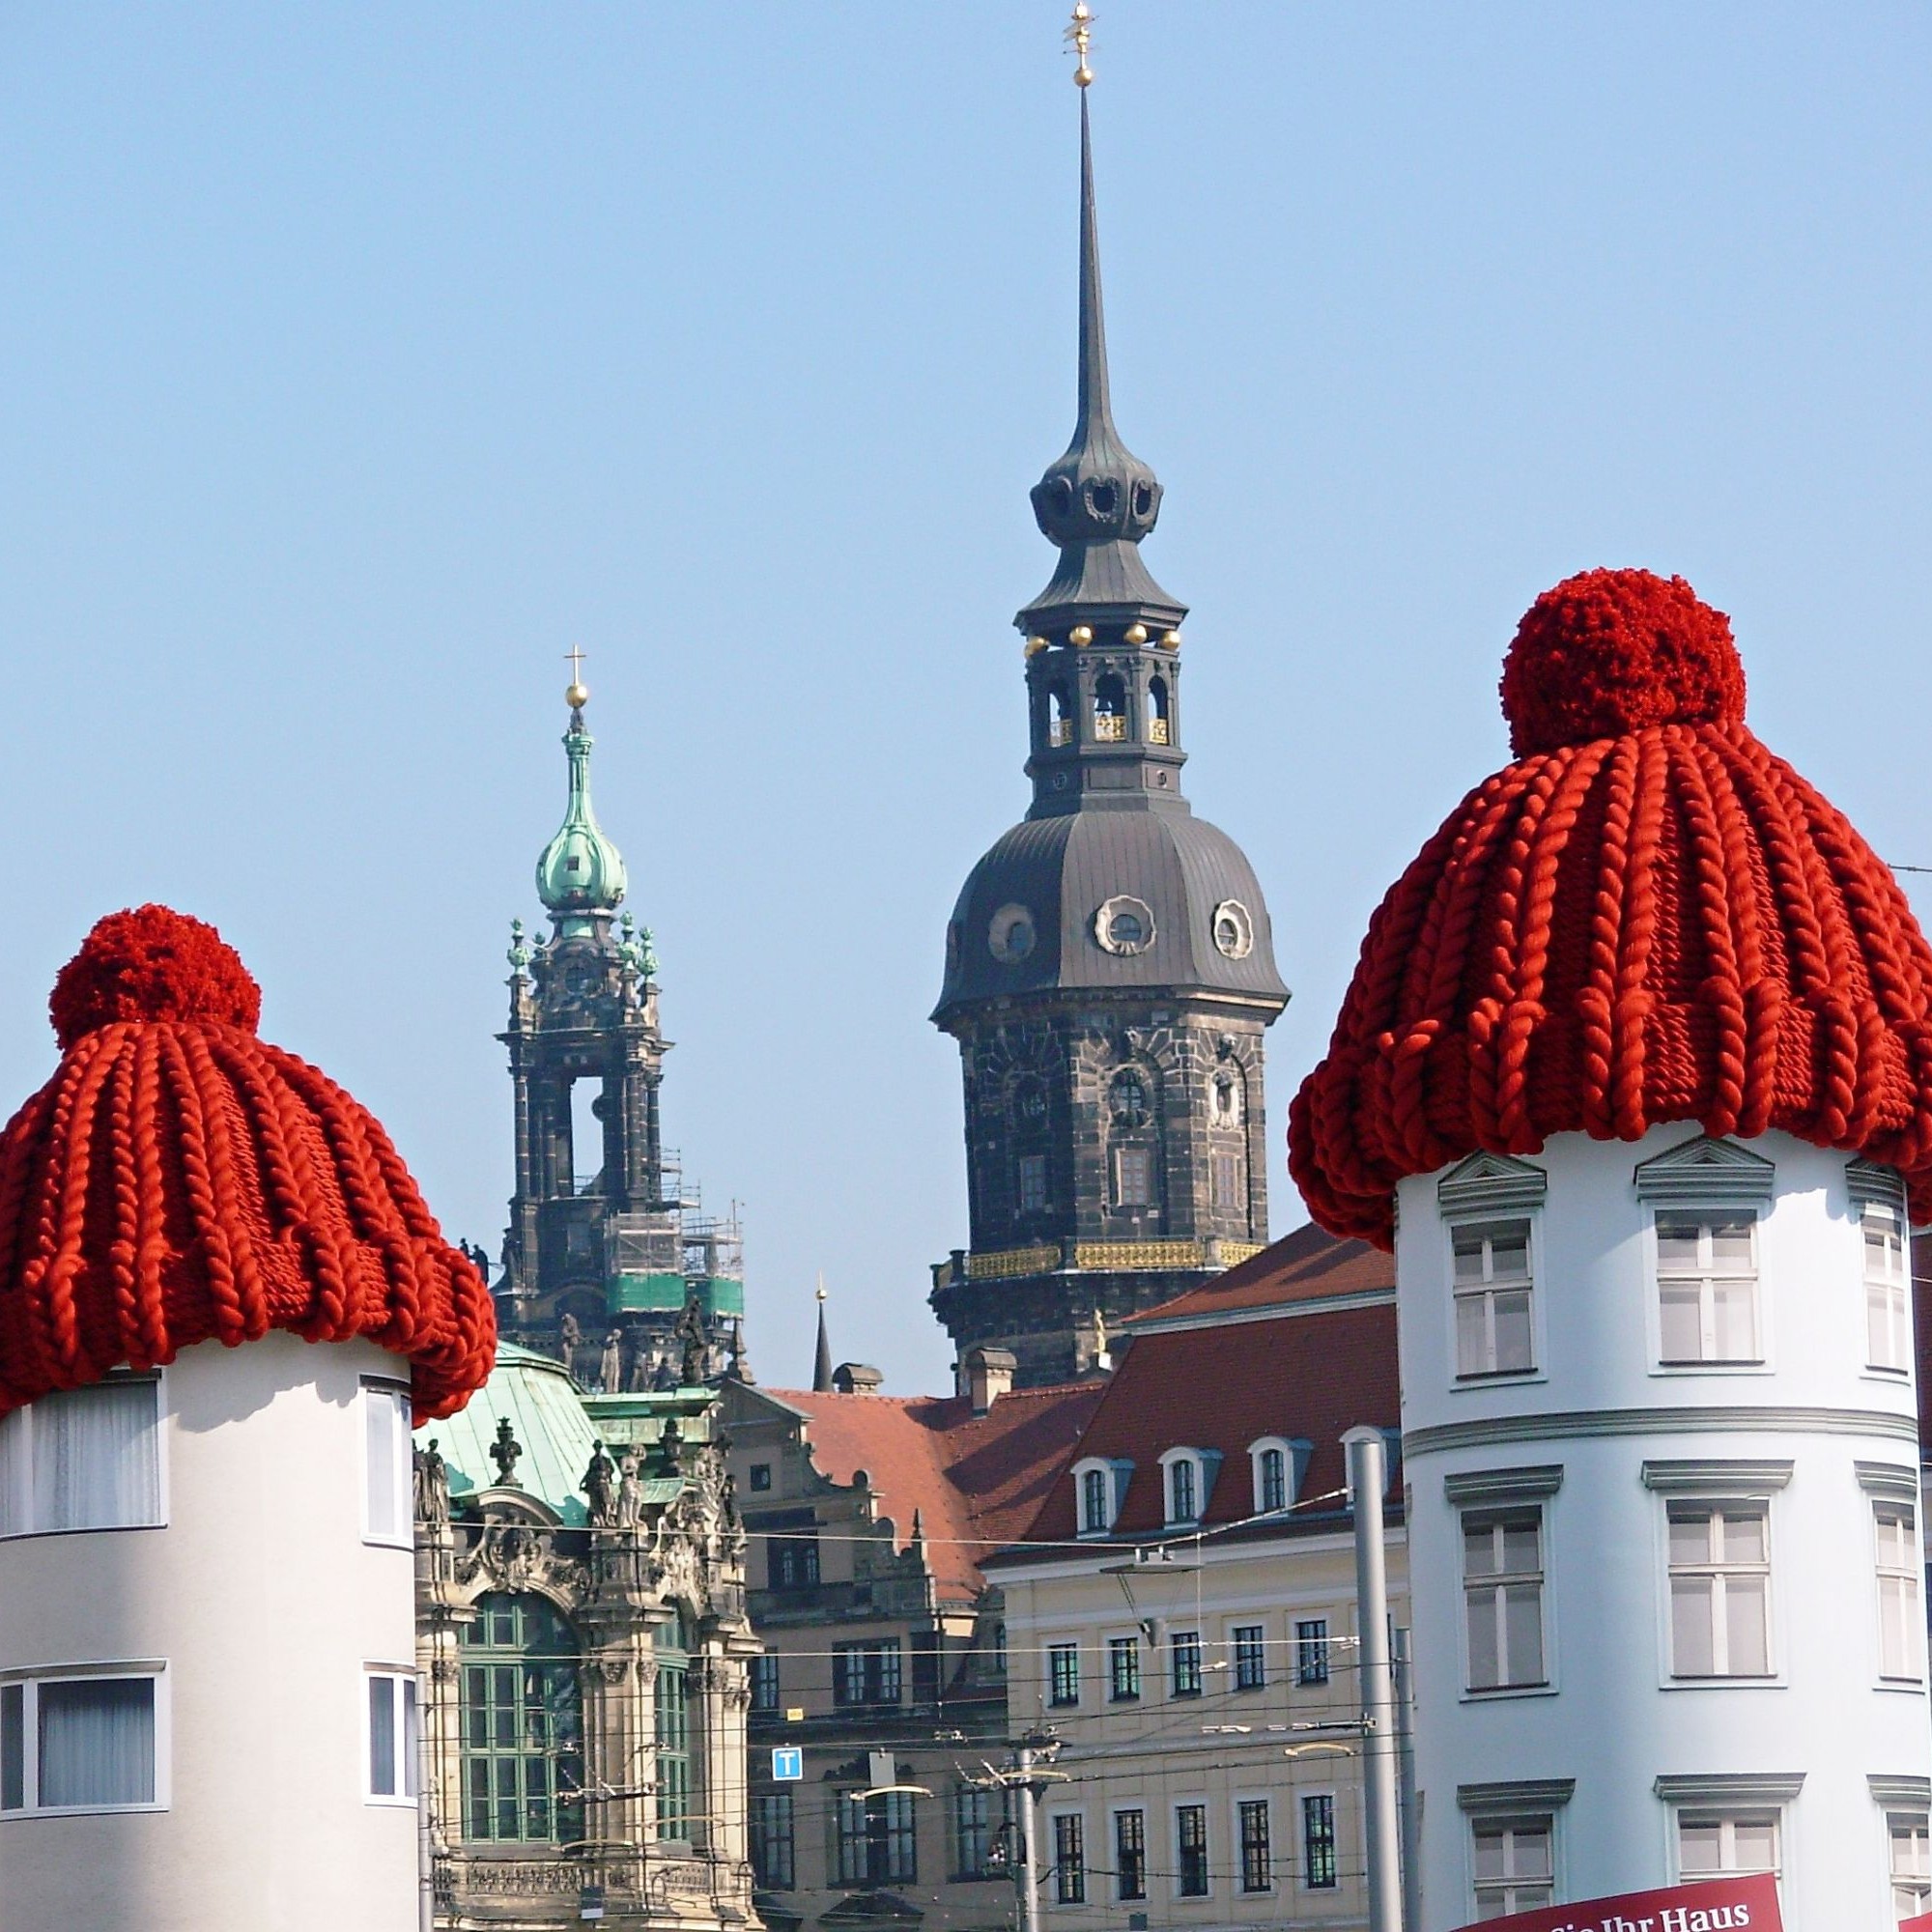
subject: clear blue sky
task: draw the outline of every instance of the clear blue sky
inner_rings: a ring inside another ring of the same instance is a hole
[[[1020,653],[1009,618],[1049,574],[1025,493],[1071,426],[1076,120],[1057,0],[954,6],[95,5],[0,5],[0,770],[16,911],[0,970],[0,1104],[11,1109],[51,1067],[44,992],[95,916],[153,896],[216,921],[265,983],[265,1033],[318,1062],[384,1116],[450,1231],[497,1246],[510,1179],[502,949],[562,800],[563,651],[587,650],[600,808],[658,941],[670,1056],[666,1123],[714,1203],[748,1203],[754,1365],[768,1381],[808,1373],[812,1274],[827,1272],[838,1353],[878,1361],[895,1389],[941,1385],[949,1355],[924,1305],[928,1264],[965,1237],[956,1051],[928,1026],[950,903],[970,863],[1024,808]],[[1100,0],[1094,102],[1117,414],[1169,491],[1149,561],[1189,602],[1188,791],[1254,858],[1295,1000],[1270,1037],[1276,1232],[1300,1218],[1279,1160],[1287,1097],[1322,1046],[1373,903],[1463,790],[1505,759],[1494,677],[1517,616],[1537,590],[1599,562],[1680,571],[1735,618],[1759,733],[1846,809],[1887,859],[1932,865],[1925,743],[1931,12],[1913,6],[1215,6]]]

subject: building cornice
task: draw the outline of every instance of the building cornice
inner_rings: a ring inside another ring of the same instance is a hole
[[[1430,1426],[1404,1433],[1402,1453],[1411,1463],[1419,1457],[1462,1449],[1531,1441],[1675,1434],[1796,1433],[1887,1437],[1917,1443],[1919,1430],[1915,1416],[1868,1410],[1819,1406],[1725,1405],[1717,1406],[1649,1406],[1516,1415]]]

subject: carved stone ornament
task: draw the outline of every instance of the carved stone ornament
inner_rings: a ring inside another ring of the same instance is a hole
[[[1153,912],[1147,902],[1132,895],[1116,895],[1103,901],[1094,916],[1093,930],[1095,943],[1104,952],[1119,956],[1133,956],[1147,952],[1155,941],[1156,929]]]

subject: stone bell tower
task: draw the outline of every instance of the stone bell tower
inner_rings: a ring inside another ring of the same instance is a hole
[[[565,818],[537,862],[535,885],[552,925],[551,937],[526,942],[521,921],[512,925],[509,1027],[504,1034],[514,1089],[515,1187],[496,1296],[504,1338],[563,1359],[587,1388],[639,1390],[682,1381],[690,1365],[714,1374],[724,1349],[742,1357],[743,1285],[740,1236],[734,1221],[705,1220],[685,1193],[676,1156],[663,1146],[658,1100],[666,1052],[650,933],[620,908],[627,885],[623,857],[596,821],[590,799],[591,738],[584,724],[587,687],[576,681],[567,690],[569,794]]]
[[[963,886],[947,933],[944,985],[933,1022],[959,1040],[965,1094],[971,1242],[935,1266],[931,1303],[961,1353],[979,1344],[1011,1350],[1022,1385],[1080,1374],[1099,1357],[1109,1323],[1173,1296],[1252,1253],[1267,1239],[1263,1035],[1289,998],[1274,964],[1268,916],[1255,873],[1235,840],[1195,814],[1181,793],[1180,626],[1187,611],[1151,578],[1138,548],[1156,524],[1162,490],[1151,469],[1125,448],[1112,416],[1103,327],[1085,59],[1082,63],[1078,414],[1071,441],[1030,494],[1037,526],[1061,553],[1051,582],[1014,620],[1023,635],[1033,800],[1026,816],[983,855]]]

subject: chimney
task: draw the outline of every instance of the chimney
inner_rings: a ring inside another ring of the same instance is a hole
[[[832,1388],[838,1393],[867,1395],[876,1393],[883,1383],[883,1373],[876,1368],[866,1364],[847,1362],[839,1365],[831,1376]]]
[[[969,1350],[964,1360],[965,1378],[974,1414],[984,1415],[999,1397],[1011,1390],[1017,1364],[1015,1355],[1007,1349],[980,1346]]]

